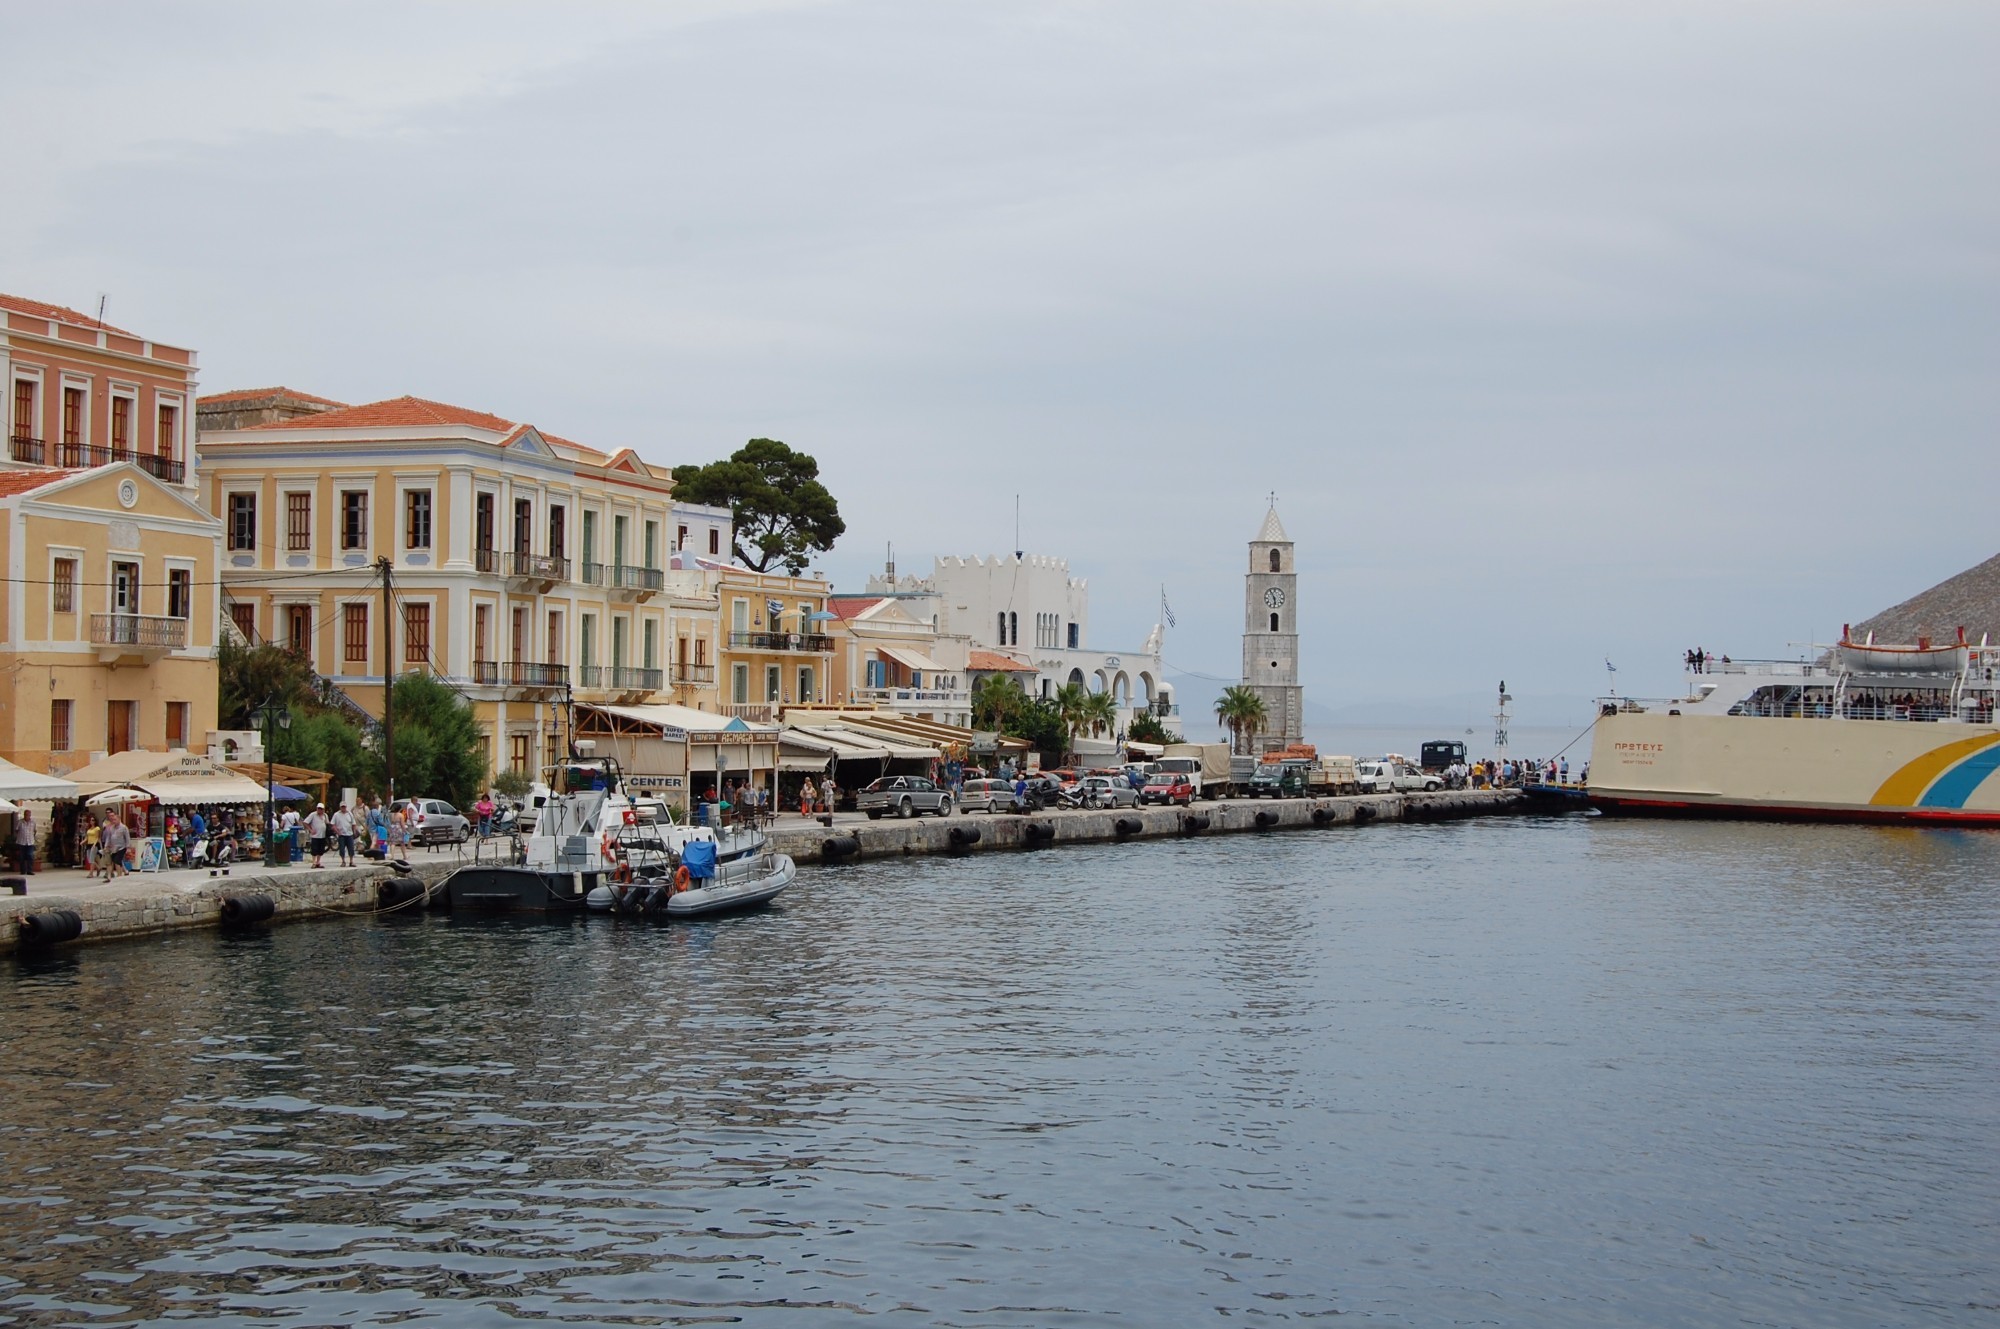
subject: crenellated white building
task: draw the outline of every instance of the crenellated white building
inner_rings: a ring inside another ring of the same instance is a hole
[[[965,636],[978,648],[994,650],[1033,667],[1036,675],[1023,683],[1045,697],[1067,683],[1079,683],[1093,692],[1110,692],[1119,703],[1121,731],[1137,710],[1150,709],[1173,729],[1178,728],[1178,712],[1165,679],[1161,653],[1163,627],[1156,625],[1145,643],[1136,650],[1104,650],[1090,644],[1088,581],[1071,575],[1067,560],[1052,555],[939,556],[929,577],[896,576],[893,562],[867,583],[868,595],[896,596],[913,617],[932,620],[940,634]]]

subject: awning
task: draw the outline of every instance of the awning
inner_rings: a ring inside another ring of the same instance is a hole
[[[829,760],[828,756],[806,753],[785,753],[780,756],[779,770],[794,772],[820,773],[825,771]]]
[[[907,647],[893,647],[879,644],[874,647],[879,654],[899,662],[912,669],[927,672],[937,672],[945,673],[952,672],[920,651]]]
[[[53,800],[75,798],[79,792],[78,785],[72,781],[27,770],[0,758],[0,798],[15,800]]]
[[[134,781],[156,801],[166,806],[182,806],[211,803],[224,804],[253,804],[266,802],[266,791],[264,785],[234,776]]]
[[[1128,739],[1124,746],[1130,751],[1151,758],[1158,758],[1164,755],[1164,745]]]

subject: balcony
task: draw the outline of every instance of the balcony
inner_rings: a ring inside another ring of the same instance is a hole
[[[171,651],[185,648],[188,641],[188,620],[184,618],[121,613],[91,614],[90,641],[97,648],[99,663],[110,665],[150,663]]]
[[[606,565],[603,571],[616,599],[643,602],[663,588],[665,572],[661,569],[637,567],[629,565]]]
[[[62,469],[90,469],[122,462],[131,462],[160,480],[173,484],[183,484],[186,473],[185,464],[168,457],[83,444],[75,441],[62,441],[51,444],[37,438],[16,434],[10,438],[9,456],[15,461],[38,465],[49,465]]]
[[[517,550],[509,558],[509,577],[518,582],[534,584],[538,590],[545,591],[557,583],[568,582],[571,574],[571,562],[560,555],[538,555]]]
[[[472,681],[478,685],[504,687],[523,695],[564,688],[569,683],[569,669],[562,665],[532,662],[511,661],[507,662],[475,661],[472,666]]]
[[[497,549],[489,548],[475,548],[473,555],[475,570],[482,574],[497,574],[500,568],[501,556]]]
[[[832,637],[822,634],[771,632],[731,632],[729,642],[731,649],[787,653],[826,653],[832,651]]]
[[[580,579],[584,585],[601,586],[606,584],[607,564],[587,561],[580,564]]]
[[[716,680],[715,666],[707,664],[676,663],[671,669],[671,680],[674,687],[693,686],[712,686]]]
[[[970,693],[965,690],[947,690],[902,686],[881,688],[863,688],[854,690],[854,700],[901,712],[935,714],[965,713],[970,711]]]
[[[720,713],[749,722],[772,723],[776,721],[779,703],[768,702],[766,703],[731,703],[723,705],[720,709]]]

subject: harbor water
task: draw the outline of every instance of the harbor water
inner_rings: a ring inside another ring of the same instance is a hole
[[[344,919],[241,935],[183,934],[9,963],[0,1096],[0,1324],[508,1323],[1024,1326],[1314,1322],[1338,1312],[1389,1325],[1950,1325],[2000,1322],[2000,837],[1985,833],[1507,818],[864,864],[808,871],[774,909],[696,925],[476,920],[440,915]]]

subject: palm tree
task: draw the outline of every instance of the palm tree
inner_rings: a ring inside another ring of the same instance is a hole
[[[1118,707],[1112,694],[1108,691],[1089,694],[1085,702],[1081,717],[1093,736],[1100,736],[1112,731],[1115,727]]]
[[[1075,744],[1078,736],[1090,723],[1086,710],[1091,706],[1090,695],[1080,683],[1070,682],[1058,689],[1052,700],[1066,734],[1068,743],[1066,758],[1073,760],[1075,755]]]
[[[1243,750],[1247,741],[1261,731],[1268,719],[1266,708],[1262,697],[1250,688],[1241,686],[1227,687],[1215,704],[1215,713],[1218,719],[1231,733],[1232,753]]]
[[[977,726],[997,731],[1004,730],[1009,719],[1019,714],[1029,701],[1027,694],[1016,684],[1010,675],[1002,673],[990,675],[982,679],[974,690],[971,699],[974,721]]]

